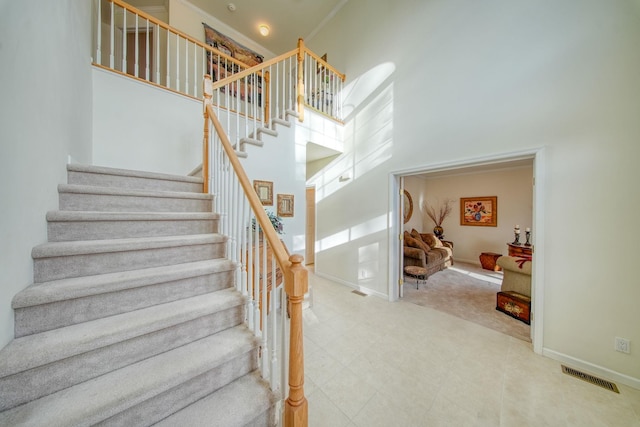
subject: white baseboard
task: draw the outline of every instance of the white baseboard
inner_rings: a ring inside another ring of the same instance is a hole
[[[374,290],[351,283],[330,275],[315,271],[314,274],[319,277],[321,277],[346,286],[368,295],[372,295],[386,300],[390,299],[388,295]]]
[[[629,376],[573,357],[545,348],[543,348],[542,354],[545,356],[568,365],[573,368],[585,371],[588,373],[598,376],[611,381],[627,385],[628,386],[640,390],[640,379]]]
[[[456,258],[454,253],[454,267],[456,261],[471,264],[481,266],[481,264],[478,259],[471,260]]]

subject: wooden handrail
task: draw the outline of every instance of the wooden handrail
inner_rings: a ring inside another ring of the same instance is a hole
[[[291,264],[289,257],[272,225],[270,220],[266,213],[260,200],[244,170],[226,134],[222,125],[215,114],[211,105],[206,103],[206,111],[208,118],[212,123],[220,139],[221,144],[237,176],[239,182],[243,189],[251,208],[255,212],[256,219],[262,229],[263,233],[273,250],[274,255],[281,269],[285,271],[290,268]]]
[[[172,27],[149,14],[128,4],[121,0],[107,0],[139,16],[152,22],[160,27],[189,41],[217,55],[226,59],[226,60],[234,63],[240,67],[245,69],[250,66],[223,52],[212,47]]]
[[[302,265],[303,256],[295,254],[290,256],[280,240],[265,211],[261,202],[243,168],[222,125],[216,115],[211,104],[211,96],[212,90],[211,77],[207,75],[205,79],[205,90],[204,109],[205,119],[212,123],[229,162],[233,169],[265,238],[266,238],[278,265],[283,273],[284,281],[284,289],[289,298],[290,329],[289,344],[289,374],[288,379],[289,395],[285,401],[284,414],[284,425],[288,427],[306,427],[308,423],[308,403],[304,393],[304,358],[302,308],[304,296],[308,290],[308,270]],[[208,174],[203,167],[203,174]]]
[[[336,69],[315,53],[307,48],[305,47],[304,46],[303,50],[318,62],[325,68],[331,71],[335,74],[344,82],[346,78],[345,74],[341,73]]]
[[[234,74],[228,77],[218,80],[213,83],[213,89],[217,89],[235,81],[248,76],[252,74],[262,72],[266,68],[279,62],[284,60],[297,54],[298,49],[294,49],[257,65]]]

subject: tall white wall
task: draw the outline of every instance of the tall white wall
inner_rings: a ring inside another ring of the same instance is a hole
[[[175,93],[114,73],[98,68],[93,68],[94,111],[93,122],[93,163],[102,166],[185,175],[202,163],[203,118],[201,101]]]
[[[326,180],[325,190],[318,188],[317,226],[319,251],[316,257],[316,272],[387,295],[389,272],[389,174],[396,171],[544,147],[543,198],[535,201],[544,207],[543,248],[535,248],[543,263],[544,315],[543,353],[587,367],[594,367],[640,386],[640,331],[636,305],[640,298],[636,269],[638,193],[640,146],[640,5],[634,0],[544,0],[535,2],[473,1],[350,0],[308,45],[316,52],[327,52],[332,64],[347,74],[347,117],[344,162],[338,167],[352,171],[354,179],[346,183]],[[631,339],[632,354],[614,352],[615,336]]]
[[[1,0],[0,5],[0,94],[0,197],[2,209],[0,224],[0,347],[13,338],[13,312],[10,302],[16,293],[33,282],[32,247],[46,241],[46,211],[57,209],[57,184],[66,182],[66,165],[69,155],[77,162],[90,163],[92,155],[91,144],[91,120],[92,98],[91,75],[91,2],[83,0],[33,0],[22,2]]]

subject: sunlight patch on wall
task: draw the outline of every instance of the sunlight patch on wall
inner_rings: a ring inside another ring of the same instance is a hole
[[[349,237],[350,233],[348,229],[346,229],[339,232],[321,239],[316,242],[316,253],[341,245],[349,241]]]
[[[316,200],[319,202],[384,163],[392,157],[393,135],[393,84],[381,90],[368,105],[359,112],[355,116],[345,127],[344,134],[344,142],[345,152],[328,166],[311,181],[316,187]],[[350,176],[350,180],[340,181],[340,176]]]
[[[358,239],[372,234],[387,228],[387,215],[385,214],[369,220],[363,223],[351,227],[351,240]]]
[[[339,232],[321,239],[316,242],[316,253],[327,250],[342,244],[371,235],[377,232],[387,229],[387,215],[384,214]]]
[[[289,248],[289,252],[292,253],[298,253],[302,252],[303,254],[306,244],[306,238],[305,234],[298,234],[294,236],[293,236],[292,240],[293,244],[293,248]]]
[[[360,247],[358,250],[358,282],[362,285],[375,279],[379,273],[379,243],[374,243],[369,245]]]
[[[343,104],[343,111],[344,117],[347,117],[352,113],[361,105],[363,101],[379,88],[386,79],[392,75],[395,70],[395,65],[390,62],[386,62],[375,67],[355,79],[345,86],[342,92]]]

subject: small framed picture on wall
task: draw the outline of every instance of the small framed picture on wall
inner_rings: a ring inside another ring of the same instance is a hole
[[[278,216],[285,217],[294,217],[294,195],[288,194],[277,194],[277,212]]]

